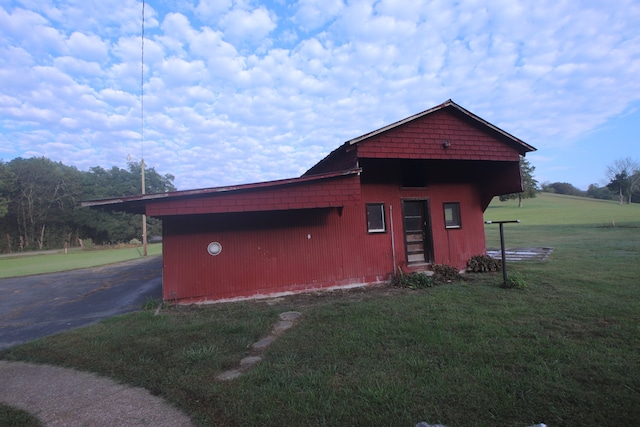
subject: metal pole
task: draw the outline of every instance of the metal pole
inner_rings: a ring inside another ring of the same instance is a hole
[[[389,218],[391,234],[392,246],[392,258],[394,271],[394,275],[397,274],[396,258],[395,251],[395,243],[394,228],[392,212],[392,205],[389,205]]]
[[[485,221],[485,224],[499,224],[500,237],[501,253],[502,264],[503,276],[503,285],[506,286],[507,284],[507,278],[506,257],[506,253],[504,239],[504,230],[503,223],[520,223],[520,220],[506,220],[504,221]]]
[[[504,238],[504,231],[503,222],[499,223],[500,236],[501,250],[502,265],[503,273],[503,285],[506,286],[507,284],[507,275],[506,260],[506,256]]]

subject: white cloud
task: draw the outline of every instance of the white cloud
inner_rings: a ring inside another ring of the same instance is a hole
[[[439,7],[443,9],[450,7],[448,2],[445,3],[436,1],[412,0],[380,0],[375,4],[374,8],[377,14],[389,16],[405,20],[412,20],[421,18],[428,7]]]
[[[225,31],[225,35],[229,40],[237,43],[250,42],[256,42],[261,40],[269,34],[276,26],[276,19],[265,7],[260,7],[249,11],[240,9],[233,9],[223,17],[221,21],[221,25]]]
[[[190,62],[179,58],[167,58],[161,66],[160,71],[163,75],[165,84],[170,87],[182,86],[209,79],[207,79],[208,72],[203,62],[198,60]]]
[[[79,32],[73,32],[67,41],[67,45],[69,49],[69,54],[79,59],[90,61],[103,62],[107,60],[109,48],[108,44],[98,37],[92,34],[87,35]]]
[[[120,90],[115,90],[111,88],[106,88],[101,90],[98,97],[110,105],[117,106],[127,106],[131,108],[139,108],[139,98],[131,93]]]
[[[72,74],[80,78],[84,76],[95,77],[103,75],[103,71],[99,63],[95,62],[90,62],[70,56],[62,56],[54,59],[53,64],[55,68],[63,71],[68,74]]]
[[[3,33],[16,37],[24,38],[28,36],[31,30],[35,27],[41,27],[47,24],[47,20],[37,13],[19,8],[17,8],[11,13],[0,7],[0,28],[3,28]]]
[[[204,21],[216,21],[222,14],[232,7],[232,0],[199,0],[198,4],[195,10],[196,13],[199,18]]]
[[[296,5],[297,9],[293,18],[304,30],[308,31],[316,29],[323,26],[337,17],[340,12],[344,7],[343,0],[300,0]]]
[[[178,188],[190,188],[297,176],[344,141],[427,108],[449,98],[544,151],[569,146],[598,125],[640,103],[640,7],[632,0],[616,0],[613,4],[557,2],[466,1],[381,0],[377,1],[301,0],[296,3],[249,0],[201,0],[192,4],[178,2],[166,10],[166,2],[146,6],[144,90],[145,159],[160,172],[176,174]],[[140,153],[141,111],[141,4],[135,0],[106,0],[96,3],[67,0],[45,1],[0,7],[0,159],[35,153],[86,167],[125,165],[126,154]]]
[[[245,58],[240,55],[233,45],[223,40],[223,33],[204,27],[200,32],[194,33],[190,41],[189,50],[191,53],[206,60],[209,73],[213,76],[229,80],[237,79],[245,69]]]
[[[190,42],[194,35],[194,31],[187,17],[179,13],[168,13],[161,25],[164,35],[170,39],[174,39],[182,43]]]
[[[21,46],[32,53],[44,54],[51,52],[58,53],[63,51],[65,46],[64,36],[61,32],[50,26],[46,19],[36,13],[22,9],[16,9],[11,14],[0,8],[0,28],[3,28],[3,33],[10,37],[9,40],[20,40]]]

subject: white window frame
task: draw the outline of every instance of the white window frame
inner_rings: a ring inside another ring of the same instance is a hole
[[[462,227],[461,215],[460,202],[444,202],[443,205],[444,220],[446,229],[458,229]],[[450,210],[451,214],[451,218],[449,221],[447,218],[447,211]]]
[[[368,233],[386,233],[385,207],[385,203],[366,203],[366,213],[367,227]],[[376,215],[376,224],[381,222],[382,228],[372,228],[372,222],[370,219],[370,215]]]

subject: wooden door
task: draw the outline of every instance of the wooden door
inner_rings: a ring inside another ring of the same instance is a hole
[[[433,262],[433,246],[431,229],[429,204],[428,200],[405,200],[403,203],[403,217],[405,246],[408,265]]]

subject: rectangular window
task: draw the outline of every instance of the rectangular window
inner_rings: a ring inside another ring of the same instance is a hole
[[[368,232],[373,233],[381,233],[386,231],[385,217],[384,212],[384,203],[376,203],[374,204],[367,204],[366,206],[367,222]]]
[[[458,202],[451,202],[449,203],[444,203],[444,208],[445,228],[461,228],[460,205]]]

